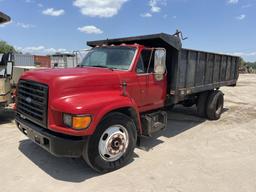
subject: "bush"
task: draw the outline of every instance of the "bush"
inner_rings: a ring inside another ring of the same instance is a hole
[[[4,53],[15,52],[15,48],[4,41],[0,41],[0,53]]]

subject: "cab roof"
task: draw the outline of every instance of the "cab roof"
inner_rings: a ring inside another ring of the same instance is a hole
[[[8,22],[12,19],[10,17],[5,14],[1,12],[0,13],[0,24],[3,23]]]
[[[155,34],[139,36],[129,37],[124,38],[108,39],[95,41],[91,41],[87,42],[87,45],[91,47],[93,47],[105,45],[119,45],[124,43],[127,44],[138,44],[143,45],[149,47],[162,47],[167,48],[171,47],[175,49],[180,50],[182,46],[179,37],[172,35],[171,35],[164,33],[158,33],[160,34]]]

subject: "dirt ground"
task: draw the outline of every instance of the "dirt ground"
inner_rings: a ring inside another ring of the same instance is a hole
[[[151,138],[142,139],[142,147],[136,149],[133,162],[120,170],[104,175],[100,175],[94,172],[80,159],[58,158],[51,155],[30,141],[18,131],[13,120],[13,114],[10,110],[0,114],[0,192],[24,191],[28,192],[47,191],[62,191],[66,192],[75,191],[91,191],[95,192],[100,191],[124,192],[128,191],[137,192],[161,191],[182,192],[213,192],[217,191],[226,192],[256,192],[256,75],[241,75],[237,87],[226,87],[221,89],[225,94],[225,111],[220,121],[209,121],[196,117],[194,108],[186,109],[178,106],[168,115],[168,129]]]

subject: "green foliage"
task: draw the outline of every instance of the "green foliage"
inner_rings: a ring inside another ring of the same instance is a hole
[[[246,65],[252,68],[252,69],[256,69],[256,62],[247,62]]]
[[[256,62],[245,62],[242,58],[239,69],[240,73],[256,73]]]
[[[8,44],[4,41],[1,41],[0,39],[0,53],[1,53],[16,52],[14,47]]]

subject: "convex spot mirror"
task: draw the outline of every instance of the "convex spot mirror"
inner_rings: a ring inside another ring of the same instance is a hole
[[[155,59],[154,66],[154,70],[155,78],[158,82],[159,81],[163,80],[165,72],[166,72],[166,50],[164,49],[157,49],[155,50],[155,54],[154,61]]]

